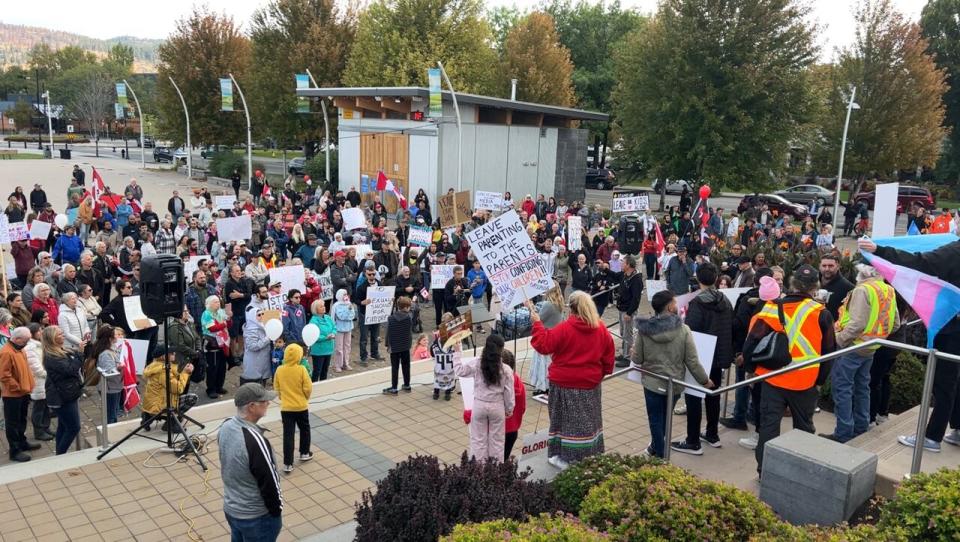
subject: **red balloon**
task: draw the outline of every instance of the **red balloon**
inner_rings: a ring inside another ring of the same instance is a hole
[[[705,186],[701,186],[699,190],[699,194],[701,199],[706,199],[710,196],[711,192],[711,188],[707,185],[703,185]]]
[[[304,178],[305,181],[309,181],[310,180],[310,176],[309,175],[305,175]]]

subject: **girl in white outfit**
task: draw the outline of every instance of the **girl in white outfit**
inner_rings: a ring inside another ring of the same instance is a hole
[[[474,400],[470,421],[470,455],[480,461],[487,459],[499,462],[503,461],[505,442],[505,419],[513,414],[515,403],[515,394],[513,384],[513,371],[502,363],[503,338],[497,335],[490,335],[487,339],[480,358],[461,360],[460,355],[455,355],[454,368],[458,377],[474,378]]]

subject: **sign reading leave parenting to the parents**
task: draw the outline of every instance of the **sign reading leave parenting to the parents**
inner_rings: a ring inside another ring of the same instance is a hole
[[[411,245],[423,247],[427,247],[432,243],[433,232],[430,227],[426,226],[411,225],[409,229],[408,242]]]
[[[530,239],[515,210],[511,210],[466,234],[472,248],[482,265],[493,286],[494,292],[501,300],[503,309],[510,309],[550,289],[553,283],[536,249]]]
[[[442,196],[438,200],[440,211],[439,217],[441,225],[445,227],[455,226],[469,221],[473,213],[471,206],[471,191],[462,191]]]
[[[476,191],[476,201],[475,208],[484,210],[497,211],[503,207],[503,194],[499,192]]]
[[[250,240],[252,237],[252,224],[250,215],[241,215],[236,217],[231,217],[216,219],[217,236],[219,242],[226,243],[231,241]]]
[[[648,196],[644,194],[626,193],[614,194],[613,201],[612,212],[632,212],[642,210],[649,210],[649,200]]]
[[[365,325],[377,324],[386,322],[391,313],[394,298],[395,286],[378,286],[376,287],[368,287],[367,292],[367,299],[371,301],[366,307],[364,321]]]

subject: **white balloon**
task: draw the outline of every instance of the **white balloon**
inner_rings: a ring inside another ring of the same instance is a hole
[[[68,217],[64,214],[58,214],[55,218],[55,224],[58,228],[63,229],[65,228],[68,222]]]
[[[302,338],[304,342],[308,348],[312,346],[319,338],[320,332],[319,327],[312,323],[306,325],[303,329],[302,334]]]
[[[281,321],[277,319],[270,319],[264,326],[267,337],[272,340],[276,340],[282,335],[283,331],[283,325]]]

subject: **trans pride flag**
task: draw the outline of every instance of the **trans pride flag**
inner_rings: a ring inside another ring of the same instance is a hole
[[[960,312],[960,288],[935,277],[910,268],[894,264],[874,254],[861,252],[865,260],[877,270],[912,307],[927,327],[927,347],[932,349],[935,335]],[[925,252],[959,239],[955,234],[930,235],[873,239],[877,245],[891,247],[910,252]]]

